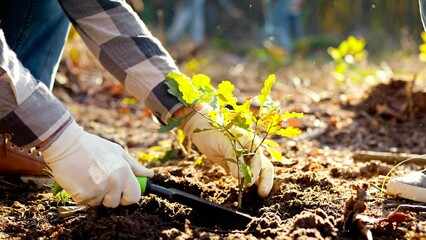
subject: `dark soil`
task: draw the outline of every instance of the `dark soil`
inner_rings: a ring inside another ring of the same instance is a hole
[[[297,123],[304,133],[296,139],[275,139],[280,145],[285,158],[282,162],[274,162],[276,178],[271,194],[265,200],[257,196],[255,187],[244,190],[242,211],[254,217],[248,225],[230,227],[223,217],[197,209],[153,195],[142,196],[138,204],[111,209],[100,207],[83,210],[66,217],[59,217],[59,204],[52,196],[50,187],[37,188],[31,183],[23,183],[18,176],[1,176],[0,181],[0,239],[204,239],[365,239],[370,234],[376,239],[426,239],[426,218],[423,212],[405,212],[403,221],[375,221],[374,219],[385,218],[401,204],[423,204],[380,194],[380,190],[384,177],[396,163],[376,160],[359,161],[352,156],[360,150],[421,154],[425,153],[426,146],[425,93],[421,91],[407,91],[406,81],[392,81],[367,90],[363,95],[340,94],[330,92],[317,101],[306,101],[307,97],[301,91],[276,93],[277,96],[292,93],[292,97],[285,109],[305,112],[305,117]],[[128,97],[110,76],[103,73],[93,73],[82,65],[78,68],[87,75],[63,68],[59,77],[66,80],[58,83],[54,93],[63,100],[77,120],[87,130],[119,143],[128,148],[130,153],[135,156],[141,151],[157,144],[161,140],[170,138],[169,134],[157,134],[158,126],[141,106],[125,104],[122,99]],[[164,163],[145,163],[157,173],[152,180],[156,184],[175,188],[230,208],[235,209],[238,196],[237,182],[221,168],[206,161],[197,166],[192,159],[184,159],[178,156]],[[240,88],[240,95],[251,94],[251,90],[259,91],[261,84],[249,74],[237,77],[235,81],[247,83],[250,87]],[[391,176],[421,169],[421,165],[408,163],[396,169]],[[93,75],[105,79],[102,86],[84,79]],[[407,104],[408,99],[415,99],[413,104]],[[211,76],[223,81],[222,76]]]

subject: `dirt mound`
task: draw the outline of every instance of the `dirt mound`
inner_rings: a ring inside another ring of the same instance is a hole
[[[371,89],[370,91],[366,92],[366,97],[358,106],[358,110],[363,110],[372,115],[380,116],[387,119],[394,118],[400,121],[406,121],[414,119],[420,119],[426,116],[426,92],[418,91],[413,91],[413,82],[392,79],[389,83],[382,83]]]

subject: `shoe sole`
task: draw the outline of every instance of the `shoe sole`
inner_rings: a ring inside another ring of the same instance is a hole
[[[387,189],[387,193],[389,194],[396,195],[399,197],[403,198],[420,202],[426,203],[426,188],[420,187],[418,187],[400,182],[392,180],[388,182]]]

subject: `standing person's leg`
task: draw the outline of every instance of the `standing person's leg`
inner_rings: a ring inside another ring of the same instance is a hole
[[[191,4],[192,10],[193,20],[192,22],[190,34],[191,34],[191,38],[195,43],[196,45],[200,45],[204,42],[205,38],[205,0],[193,0]]]
[[[1,2],[2,10],[0,18],[1,22],[0,26],[3,30],[8,44],[17,55],[22,64],[27,68],[36,79],[41,81],[47,85],[50,89],[53,87],[55,77],[69,29],[70,24],[60,5],[57,0],[27,0],[23,1],[9,0],[3,0]]]
[[[177,9],[174,15],[172,23],[167,35],[167,39],[170,44],[173,44],[177,42],[185,32],[189,24],[192,19],[191,13],[192,14],[191,8],[192,10],[191,1],[189,0],[181,0],[177,5]]]
[[[262,1],[263,15],[264,21],[264,25],[262,31],[263,31],[262,35],[263,34],[262,38],[265,38],[269,39],[272,35],[273,37],[274,32],[273,27],[274,29],[273,22],[273,18],[272,3],[269,1]]]
[[[295,41],[296,40],[301,39],[303,36],[303,26],[300,14],[292,14],[294,15],[289,15],[288,20],[289,18],[289,24],[291,31],[291,35]]]
[[[292,40],[290,36],[289,28],[288,15],[288,9],[290,4],[290,0],[276,0],[274,4],[273,2],[272,9],[274,30],[274,34],[277,39],[277,43],[291,52],[293,49]]]

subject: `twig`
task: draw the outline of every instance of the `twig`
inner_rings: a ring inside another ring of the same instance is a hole
[[[422,212],[426,212],[426,206],[420,205],[416,205],[402,204],[397,207],[397,209],[393,212],[408,212],[406,211],[414,212],[418,212],[416,213]]]
[[[385,114],[383,115],[389,115],[397,119],[402,121],[405,120],[404,116],[402,114],[386,105],[380,105],[380,104],[376,106],[376,109],[377,115]]]
[[[426,157],[425,155],[421,155],[405,153],[380,152],[370,151],[362,151],[362,150],[354,153],[352,157],[356,161],[367,162],[373,160],[377,160],[388,163],[393,164],[399,163],[407,159],[413,159],[409,162],[415,163],[419,165],[426,165]]]
[[[406,108],[408,115],[409,120],[412,120],[414,117],[414,105],[413,94],[413,90],[415,83],[416,78],[416,74],[415,74],[412,80],[408,82],[408,83],[406,86],[406,94],[407,108]]]

